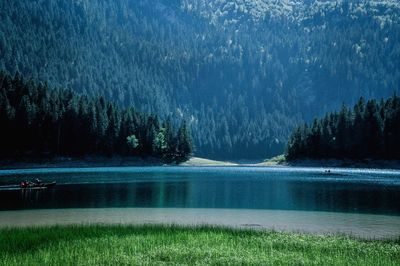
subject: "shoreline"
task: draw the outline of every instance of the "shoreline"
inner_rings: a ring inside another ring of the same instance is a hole
[[[78,168],[101,167],[146,167],[157,166],[202,167],[309,167],[332,168],[376,169],[387,169],[400,170],[400,160],[342,160],[332,159],[316,160],[306,159],[289,161],[279,158],[278,160],[274,158],[260,162],[238,162],[213,160],[205,158],[193,157],[187,161],[179,164],[168,164],[157,158],[125,157],[117,156],[113,157],[93,156],[77,157],[36,158],[6,159],[0,159],[0,170],[26,169],[49,168],[69,168],[73,167]]]
[[[261,162],[231,161],[223,161],[213,160],[205,158],[193,157],[186,162],[182,163],[176,166],[189,167],[307,167],[330,168],[343,168],[366,169],[387,169],[400,170],[400,160],[376,160],[370,159],[358,160],[342,159],[344,160],[332,159],[324,159],[318,160],[306,159],[290,161],[287,161],[280,156]]]
[[[88,156],[86,157],[66,157],[44,158],[33,158],[12,159],[8,159],[0,160],[0,170],[25,169],[48,168],[67,168],[74,167],[78,168],[99,167],[126,167],[130,166],[134,167],[147,166],[163,166],[168,164],[157,158],[150,157],[146,158],[138,157],[126,157],[116,156],[112,157],[96,156]]]
[[[334,168],[343,168],[366,169],[387,169],[400,170],[400,161],[396,160],[369,160],[371,159],[363,160],[344,160],[330,159],[320,160],[302,159],[304,160],[285,161],[284,163],[277,165],[291,167],[311,167]]]
[[[155,208],[84,208],[80,209],[49,209],[5,211],[0,211],[0,228],[18,228],[75,225],[165,225],[188,226],[220,226],[228,228],[237,229],[271,230],[279,232],[308,234],[313,235],[342,235],[362,239],[398,239],[400,235],[400,217],[387,215],[325,212],[278,210],[225,209]]]
[[[66,157],[44,158],[31,158],[7,159],[0,160],[0,170],[26,169],[49,168],[67,168],[74,167],[78,168],[99,167],[140,167],[163,166],[167,167],[169,166],[192,167],[214,167],[218,166],[222,167],[235,166],[246,166],[246,164],[241,164],[237,163],[220,161],[203,158],[195,157],[190,158],[188,161],[178,164],[174,163],[166,163],[160,159],[151,157],[144,158],[140,157],[127,157],[117,156],[113,157],[95,156],[88,156],[84,157]]]

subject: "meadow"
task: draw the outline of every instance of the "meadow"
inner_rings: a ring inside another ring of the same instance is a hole
[[[81,226],[60,226],[29,228],[6,228],[0,229],[0,265],[178,265],[358,265],[400,265],[400,240],[360,240],[343,236],[323,236],[256,230],[220,228],[212,227],[184,227],[151,225],[139,226],[83,225]]]

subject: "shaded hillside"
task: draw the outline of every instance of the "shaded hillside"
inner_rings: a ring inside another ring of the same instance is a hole
[[[187,160],[191,156],[192,148],[191,137],[185,122],[178,130],[173,128],[169,120],[161,122],[157,116],[138,113],[133,107],[121,110],[115,103],[107,101],[102,97],[91,98],[73,92],[69,90],[50,89],[47,84],[37,84],[31,80],[26,80],[17,73],[13,78],[0,70],[0,125],[1,129],[0,146],[0,157],[9,158],[17,158],[28,156],[35,158],[39,156],[62,156],[105,155],[109,156],[118,155],[129,156],[156,157],[169,162],[175,161],[179,162]]]
[[[378,102],[375,100],[369,100],[366,102],[362,97],[353,108],[343,106],[340,112],[328,113],[323,119],[315,119],[313,123],[300,126],[294,131],[289,139],[286,156],[289,160],[309,158],[316,159],[383,159],[400,160],[400,97],[394,95],[392,98]]]
[[[338,107],[343,103],[352,104],[360,97],[387,97],[400,86],[400,39],[399,8],[396,1],[370,1],[366,4],[360,1],[276,1],[266,0],[250,1],[138,0],[94,1],[40,0],[26,1],[1,1],[0,17],[0,66],[13,74],[18,70],[25,75],[90,95],[100,94],[125,106],[133,105],[143,112],[159,114],[163,117],[184,117],[190,122],[198,155],[219,158],[261,158],[281,153],[292,129],[300,122]]]

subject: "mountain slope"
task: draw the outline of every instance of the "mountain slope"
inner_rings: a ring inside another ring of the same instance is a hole
[[[351,1],[337,0],[240,0],[183,0],[181,4],[183,9],[190,12],[194,12],[208,19],[213,23],[235,24],[242,23],[244,19],[258,23],[268,18],[283,18],[299,23],[319,15],[323,16],[329,13],[335,12],[339,12],[344,15],[350,16],[354,19],[360,18],[367,14],[376,20],[383,23],[392,22],[398,22],[399,17],[395,15],[400,9],[400,3],[396,0],[371,0],[367,1],[355,0]]]
[[[64,0],[2,1],[0,29],[0,67],[12,73],[19,71],[40,80],[49,80],[52,84],[70,88],[91,95],[102,94],[124,106],[133,105],[141,111],[175,117],[178,122],[183,116],[191,124],[198,155],[219,158],[259,158],[281,153],[292,128],[299,122],[337,108],[343,103],[352,104],[360,97],[387,97],[400,87],[400,41],[399,4],[395,1],[337,1],[209,0],[160,0],[72,1]]]

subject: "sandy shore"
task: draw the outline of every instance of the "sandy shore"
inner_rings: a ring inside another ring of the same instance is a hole
[[[196,157],[192,157],[191,159],[179,165],[184,166],[240,166],[241,164],[231,162],[223,161],[219,161],[202,158]]]
[[[400,217],[394,216],[341,213],[294,211],[268,210],[209,209],[197,209],[121,208],[110,208],[106,209],[62,209],[42,210],[0,211],[0,227],[15,227],[61,225],[83,224],[173,224],[190,226],[195,225],[210,225],[240,228],[272,229],[277,231],[298,232],[317,234],[343,234],[366,239],[387,239],[400,237]]]

